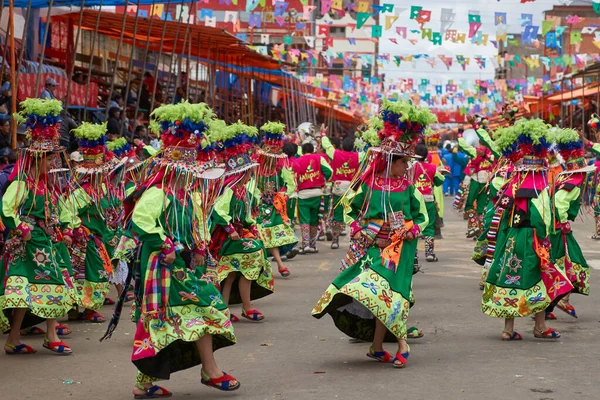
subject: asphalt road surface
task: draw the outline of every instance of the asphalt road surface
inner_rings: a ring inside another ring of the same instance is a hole
[[[292,275],[286,279],[276,276],[276,293],[253,304],[267,316],[262,323],[242,321],[234,325],[238,343],[215,353],[220,368],[236,377],[243,384],[237,392],[225,393],[200,385],[200,367],[176,373],[169,382],[159,383],[175,393],[173,399],[363,399],[371,397],[386,399],[600,399],[600,330],[598,307],[599,290],[595,283],[600,275],[600,243],[589,239],[593,228],[592,217],[585,217],[572,226],[592,267],[592,288],[590,297],[575,295],[571,298],[580,318],[574,319],[557,309],[558,321],[549,324],[564,335],[557,341],[545,341],[533,338],[533,320],[528,318],[517,320],[515,328],[525,336],[523,342],[500,342],[503,320],[490,318],[480,312],[481,292],[477,286],[481,268],[470,260],[473,242],[464,238],[466,223],[452,210],[447,197],[444,239],[437,242],[438,263],[423,263],[423,272],[416,275],[414,281],[416,304],[411,310],[409,323],[424,330],[425,338],[410,341],[411,353],[407,368],[398,370],[367,358],[368,343],[353,343],[335,328],[329,316],[317,321],[309,314],[323,291],[337,274],[347,241],[343,241],[341,250],[330,250],[327,242],[319,242],[320,254],[299,256],[287,263]],[[37,348],[38,354],[23,356],[0,356],[0,399],[87,400],[130,399],[136,371],[130,360],[134,327],[125,316],[111,340],[100,343],[106,324],[69,323],[73,332],[66,340],[74,350],[73,356],[58,356],[42,348],[42,337],[24,338],[24,342]],[[113,309],[105,306],[102,313],[109,318]],[[395,345],[387,344],[387,350],[394,354]],[[239,305],[231,309],[239,316]]]

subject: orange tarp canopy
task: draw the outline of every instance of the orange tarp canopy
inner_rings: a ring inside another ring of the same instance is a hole
[[[576,89],[572,91],[571,90],[565,91],[561,93],[555,94],[546,98],[545,98],[544,102],[558,102],[567,101],[593,95],[597,95],[600,91],[600,83],[594,82],[582,88]]]
[[[246,47],[242,41],[222,29],[163,20],[154,19],[150,28],[150,18],[138,18],[135,39],[135,47],[144,48],[149,40],[149,50],[155,52],[159,51],[164,28],[164,38],[161,51],[165,54],[176,53],[214,61],[273,70],[280,69],[280,63],[272,58],[258,53]],[[94,31],[117,40],[123,35],[123,41],[129,44],[133,43],[136,20],[134,16],[126,16],[123,25],[123,15],[92,10],[84,10],[80,24],[78,12],[51,17],[53,21],[66,21],[71,20],[74,26],[79,26],[84,30]],[[98,15],[100,20],[97,25]]]

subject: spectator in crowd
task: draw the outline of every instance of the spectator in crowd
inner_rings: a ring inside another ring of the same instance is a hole
[[[139,139],[145,142],[146,142],[148,138],[147,135],[147,128],[143,125],[139,125],[135,127],[133,139]]]
[[[108,139],[112,141],[122,136],[127,139],[127,141],[131,143],[133,138],[126,122],[121,119],[121,111],[119,107],[114,107],[109,109],[109,118],[107,122],[107,131]]]
[[[464,170],[469,163],[469,159],[467,155],[458,149],[457,145],[453,150],[453,166],[451,171],[452,175],[452,186],[454,193],[458,193],[458,189],[461,183],[464,178]]]
[[[146,71],[144,74],[142,81],[142,84],[146,86],[147,89],[149,94],[153,94],[154,92],[155,79],[154,78],[150,72]]]
[[[57,86],[59,86],[58,82],[52,78],[47,78],[45,84],[45,89],[41,92],[40,97],[42,99],[56,99],[55,93],[54,93]]]
[[[12,110],[12,97],[11,84],[10,79],[11,81],[11,75],[9,71],[5,71],[2,77],[2,85],[0,89],[0,113],[10,115],[15,110]]]
[[[442,150],[442,157],[444,166],[451,172],[452,171],[454,162],[453,163],[452,147],[449,142]],[[447,196],[451,195],[452,196],[456,195],[452,181],[452,177],[451,173],[445,175],[445,178],[443,186],[444,195]]]
[[[146,111],[149,111],[151,106],[151,101],[150,92],[147,84],[146,83],[142,83],[142,89],[140,95],[139,104],[139,108]]]
[[[60,115],[61,119],[59,130],[60,136],[60,145],[66,149],[66,151],[70,153],[74,151],[78,148],[78,145],[74,135],[71,131],[76,128],[78,125],[67,111],[63,110]]]
[[[178,87],[176,90],[176,91],[174,99],[174,104],[180,103],[180,102],[184,101],[185,94],[183,89],[182,87]]]
[[[9,117],[0,117],[0,150],[5,148],[10,149],[11,147],[11,125]]]
[[[84,160],[83,155],[78,151],[73,151],[72,153],[71,151],[69,158],[72,163],[76,166]]]
[[[0,199],[3,190],[7,184],[10,176],[13,170],[14,166],[16,162],[16,155],[11,149],[5,148],[0,150]]]
[[[123,99],[121,95],[119,94],[114,94],[112,100],[110,101],[108,106],[109,110],[113,108],[117,108],[122,109],[123,103]]]

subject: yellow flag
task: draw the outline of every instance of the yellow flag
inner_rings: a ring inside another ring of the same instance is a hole
[[[368,1],[360,1],[358,4],[358,12],[369,12],[370,2]]]
[[[385,30],[387,30],[391,29],[392,25],[397,21],[399,17],[394,15],[387,15],[386,17],[385,26]]]

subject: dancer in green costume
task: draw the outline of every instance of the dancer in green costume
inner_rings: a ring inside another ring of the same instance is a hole
[[[553,189],[554,193],[554,228],[550,234],[551,248],[551,261],[569,278],[574,288],[572,292],[589,295],[589,285],[590,269],[580,247],[571,230],[571,224],[580,212],[582,195],[585,193],[588,181],[588,174],[596,169],[593,165],[587,166],[584,158],[586,151],[578,132],[571,129],[562,129],[554,131],[554,139],[558,152],[564,161],[565,170],[558,175]],[[569,302],[570,294],[567,294],[556,306],[573,317],[578,318],[574,307]],[[552,312],[552,306],[546,312]]]
[[[213,352],[236,342],[227,306],[214,284],[217,275],[207,256],[208,222],[211,207],[222,186],[222,169],[213,168],[213,163],[206,160],[215,156],[210,151],[212,146],[205,135],[214,113],[204,104],[191,104],[184,102],[174,105],[163,105],[153,112],[152,129],[160,131],[163,148],[160,159],[156,160],[146,180],[131,197],[135,204],[132,216],[132,232],[138,236],[141,243],[140,264],[141,283],[136,288],[135,320],[137,325],[132,355],[132,361],[139,371],[133,393],[136,398],[170,397],[171,393],[167,389],[154,385],[154,381],[169,379],[172,373],[202,364],[201,383],[224,391],[236,390],[241,386],[236,379],[218,368]]]
[[[551,219],[551,201],[547,179],[547,156],[551,141],[549,137],[549,128],[542,120],[519,120],[514,126],[506,129],[496,141],[499,150],[515,167],[510,179],[499,195],[497,206],[501,215],[498,229],[496,249],[503,249],[494,252],[493,261],[487,277],[482,298],[482,311],[489,316],[506,319],[501,340],[521,340],[522,336],[514,330],[514,318],[535,314],[535,323],[533,333],[536,338],[551,339],[561,337],[558,332],[546,326],[545,319],[545,309],[573,289],[571,283],[550,261],[550,243],[549,239]]]
[[[79,143],[79,150],[85,160],[75,168],[77,187],[70,195],[68,202],[78,217],[71,227],[74,231],[74,242],[72,250],[72,259],[79,297],[78,303],[85,311],[79,312],[76,308],[69,316],[69,320],[81,320],[93,322],[104,322],[105,318],[98,312],[104,304],[109,288],[108,278],[113,272],[111,260],[113,249],[119,239],[116,237],[117,211],[119,207],[117,191],[114,184],[114,172],[127,161],[117,157],[106,146],[106,124],[84,123],[73,131]]]
[[[56,186],[50,183],[49,172],[67,158],[59,144],[60,136],[57,131],[62,104],[55,100],[27,99],[21,103],[21,116],[27,125],[32,143],[21,154],[2,200],[2,222],[11,231],[4,248],[4,262],[6,269],[2,268],[1,281],[4,285],[0,289],[0,324],[3,330],[10,328],[3,350],[8,354],[24,354],[35,353],[34,349],[20,341],[20,330],[26,315],[33,317],[34,323],[26,323],[22,326],[36,324],[41,319],[47,321],[47,330],[43,346],[57,354],[72,354],[72,349],[57,336],[57,318],[64,317],[74,302],[74,289],[69,274],[69,261],[65,252],[61,251],[62,243],[70,244],[72,240],[72,231],[63,228],[63,221],[59,220],[60,211],[58,206],[61,193]],[[62,217],[71,218],[65,213]]]
[[[260,127],[264,136],[261,146],[257,151],[258,171],[256,178],[258,191],[260,195],[259,215],[257,219],[258,231],[266,249],[270,252],[277,263],[279,273],[284,277],[290,276],[290,270],[283,265],[282,256],[287,255],[289,259],[294,257],[297,253],[295,246],[298,240],[293,230],[293,225],[288,215],[287,206],[288,199],[296,190],[296,183],[289,158],[282,151],[285,125],[277,122],[269,122]]]
[[[219,131],[211,132],[212,138],[219,140],[218,149],[227,168],[223,192],[215,202],[212,216],[213,228],[211,246],[211,252],[218,262],[218,281],[222,283],[223,298],[228,305],[242,303],[242,317],[252,321],[261,321],[265,316],[258,310],[252,308],[251,301],[271,294],[274,289],[274,281],[271,264],[268,260],[264,246],[257,228],[257,224],[252,215],[252,203],[257,201],[253,188],[248,184],[255,175],[258,163],[252,162],[247,153],[253,146],[258,134],[257,129],[238,122]]]
[[[379,147],[370,149],[366,159],[351,186],[353,191],[342,198],[347,212],[347,222],[351,225],[353,242],[342,262],[342,272],[327,289],[312,311],[314,317],[321,318],[326,314],[331,315],[337,328],[353,338],[373,342],[367,356],[385,363],[392,363],[393,368],[403,368],[406,364],[410,349],[406,343],[407,333],[406,322],[412,300],[412,277],[418,237],[428,223],[427,211],[423,197],[406,176],[409,161],[425,127],[437,119],[426,109],[415,107],[409,103],[395,103],[384,100],[382,115],[384,126],[380,134],[383,139]],[[382,348],[384,340],[397,342],[398,347],[394,358]]]

